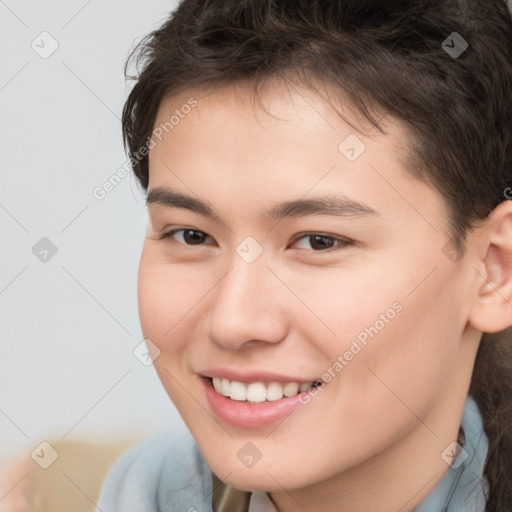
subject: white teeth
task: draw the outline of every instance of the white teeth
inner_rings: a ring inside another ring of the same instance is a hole
[[[299,392],[301,392],[305,391],[311,387],[312,383],[305,382],[307,383],[301,383],[299,387]]]
[[[223,394],[223,389],[221,386],[221,379],[217,377],[213,377],[212,379],[213,385],[216,391]]]
[[[283,394],[287,397],[293,396],[297,394],[299,390],[299,384],[295,382],[288,382],[283,388]]]
[[[267,393],[266,388],[264,384],[260,382],[255,382],[257,383],[252,383],[247,386],[247,390],[246,397],[247,400],[253,402],[264,402],[267,398]]]
[[[230,382],[227,378],[222,378],[221,381],[221,385],[220,392],[226,396],[229,396]]]
[[[247,396],[247,390],[246,386],[242,383],[237,381],[232,381],[230,384],[229,393],[230,399],[241,401],[245,401]]]
[[[284,397],[290,397],[307,390],[313,386],[313,381],[300,383],[296,382],[289,382],[283,385],[278,382],[271,382],[267,385],[261,382],[255,382],[248,385],[238,381],[231,381],[225,378],[214,377],[212,380],[214,388],[218,393],[237,401],[247,401],[253,403],[258,403],[266,401],[273,401],[278,400]]]
[[[266,390],[266,398],[269,402],[270,401],[278,400],[282,398],[284,393],[284,388],[279,383],[275,382],[271,382],[268,386]]]

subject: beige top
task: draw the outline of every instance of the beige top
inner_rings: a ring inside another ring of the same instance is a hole
[[[268,493],[264,492],[252,492],[248,512],[278,512],[271,500]]]
[[[213,496],[212,500],[213,506],[213,512],[278,512],[270,499],[268,493],[264,492],[255,492],[241,491],[236,489],[231,486],[224,483],[212,472],[213,486]]]

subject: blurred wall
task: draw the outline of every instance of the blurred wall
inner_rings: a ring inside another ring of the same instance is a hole
[[[130,85],[124,84],[123,63],[134,43],[157,26],[175,6],[177,2],[160,0],[4,0],[0,2],[0,344],[0,466],[14,456],[46,453],[41,442],[84,440],[108,441],[185,428],[151,366],[145,366],[133,352],[142,341],[137,308],[136,287],[137,269],[146,223],[145,198],[130,175],[104,194],[97,190],[126,163],[120,132],[121,109]]]

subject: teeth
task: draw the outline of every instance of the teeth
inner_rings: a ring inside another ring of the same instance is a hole
[[[280,383],[275,382],[271,382],[266,389],[266,398],[269,402],[270,401],[278,400],[282,398],[284,394],[284,387],[279,384]]]
[[[245,401],[247,398],[247,388],[242,382],[232,381],[230,385],[229,391],[229,395],[231,399],[241,401]]]
[[[307,383],[307,382],[305,383],[301,383],[299,387],[299,392],[301,392],[305,391],[311,387],[312,383]]]
[[[288,382],[283,388],[283,394],[287,397],[293,396],[299,392],[299,388],[300,386],[298,383],[294,382]]]
[[[230,382],[227,378],[222,378],[221,381],[221,388],[220,386],[221,393],[225,395],[225,396],[229,396]]]
[[[261,382],[255,382],[248,385],[237,381],[231,381],[226,378],[213,377],[212,382],[216,391],[225,396],[238,401],[248,401],[252,403],[258,403],[266,401],[273,401],[281,399],[283,396],[290,397],[307,390],[313,386],[314,381],[300,383],[296,382],[289,382],[283,385],[278,382],[270,382],[267,386]]]
[[[264,402],[267,398],[267,392],[266,388],[264,384],[260,382],[255,382],[257,383],[252,383],[247,386],[247,390],[246,397],[247,400],[253,402]]]

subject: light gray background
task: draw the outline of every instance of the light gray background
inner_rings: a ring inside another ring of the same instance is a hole
[[[143,338],[139,323],[136,292],[138,262],[147,221],[143,195],[132,176],[126,178],[100,202],[91,193],[127,162],[121,141],[120,118],[123,103],[132,84],[124,84],[123,62],[134,43],[162,22],[177,3],[169,0],[68,0],[64,1],[0,0],[0,291],[0,465],[15,454],[30,453],[41,441],[55,439],[118,439],[129,435],[145,436],[165,430],[185,428],[152,367],[145,367],[132,353]],[[42,237],[48,237],[59,251],[44,263],[31,250]],[[40,34],[46,30],[59,45],[55,53],[44,59],[31,47],[33,40],[41,52],[50,51],[53,40]]]

